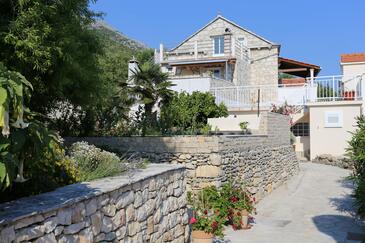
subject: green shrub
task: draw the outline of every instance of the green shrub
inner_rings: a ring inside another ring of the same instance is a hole
[[[14,183],[4,191],[0,193],[0,202],[10,201],[18,198],[33,195],[35,195],[53,190],[59,187],[74,183],[80,181],[79,173],[73,162],[65,156],[64,150],[57,144],[52,144],[53,150],[53,155],[49,152],[44,153],[44,155],[38,159],[30,160],[24,164],[24,176],[27,180],[21,183]]]
[[[365,120],[364,116],[357,117],[357,127],[356,132],[352,133],[352,137],[349,143],[348,154],[351,159],[354,163],[354,170],[352,178],[355,185],[355,190],[354,194],[358,208],[358,214],[365,217]]]
[[[207,122],[208,118],[228,117],[228,112],[226,107],[222,102],[220,105],[216,105],[214,96],[210,93],[194,92],[190,94],[183,92],[174,96],[170,102],[162,107],[160,121],[162,132],[165,133],[186,134],[188,130],[192,134],[207,130]]]
[[[69,153],[71,160],[74,162],[80,173],[80,181],[89,181],[105,177],[118,175],[127,169],[126,164],[114,153],[109,152],[96,147],[94,145],[90,145],[86,142],[78,142],[73,144],[70,148]]]

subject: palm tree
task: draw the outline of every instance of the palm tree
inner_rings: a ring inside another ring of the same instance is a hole
[[[144,112],[143,116],[145,121],[142,126],[142,135],[145,135],[147,124],[149,122],[151,127],[156,127],[157,122],[157,118],[156,111],[154,113],[153,109],[157,104],[157,107],[161,107],[161,105],[168,103],[171,99],[174,93],[175,92],[169,88],[173,86],[172,82],[168,81],[168,74],[161,71],[160,66],[151,62],[146,62],[138,68],[138,70],[134,71],[130,81],[132,94],[136,97],[138,101],[144,105]]]

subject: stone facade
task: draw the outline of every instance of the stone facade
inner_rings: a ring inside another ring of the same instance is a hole
[[[207,65],[199,64],[194,67],[181,65],[174,69],[173,75],[181,77],[185,76],[198,75],[204,76],[210,73],[213,68],[221,68],[222,75],[237,85],[277,85],[278,81],[278,67],[279,45],[264,39],[256,34],[244,29],[236,24],[220,16],[218,17],[178,46],[165,54],[164,61],[162,62],[163,66],[173,62],[185,60],[207,60]],[[213,36],[224,36],[224,54],[221,56],[214,56],[213,49]],[[236,61],[226,69],[224,65],[212,65],[209,61],[215,58],[229,60],[233,58]],[[194,55],[196,42],[198,46],[198,54],[196,59]],[[241,40],[244,43],[242,48],[240,45]],[[226,70],[230,73],[225,74]]]
[[[105,137],[97,138],[88,138],[66,139],[69,143],[78,140],[85,140],[98,146],[107,147],[113,150],[119,150],[120,152],[137,154],[142,157],[148,158],[151,162],[177,164],[181,164],[187,167],[187,180],[188,190],[194,190],[210,185],[220,185],[230,179],[241,179],[246,185],[250,192],[260,199],[298,172],[299,168],[299,164],[293,148],[290,142],[289,117],[273,113],[261,113],[260,134],[253,135],[233,136],[188,136],[166,137],[131,137],[109,138]]]
[[[76,184],[60,188],[55,191],[15,201],[0,205],[0,242],[25,242],[48,243],[57,242],[61,243],[88,242],[188,242],[189,236],[188,216],[187,211],[185,170],[182,166],[174,165],[158,164],[160,165],[151,165],[146,169],[129,175],[103,179],[87,183]]]

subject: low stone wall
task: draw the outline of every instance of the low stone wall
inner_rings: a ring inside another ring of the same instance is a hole
[[[152,162],[160,163],[181,164],[187,167],[187,182],[188,190],[197,190],[205,186],[214,185],[218,186],[230,179],[241,179],[250,191],[259,199],[269,193],[299,171],[299,162],[290,143],[290,126],[288,117],[274,113],[263,113],[260,118],[259,133],[254,135],[226,136],[186,136],[164,137],[112,137],[66,138],[67,143],[83,140],[101,147],[105,147],[125,153],[134,153],[141,157],[147,158]]]
[[[181,166],[164,164],[156,165],[151,164],[147,169],[129,175],[103,179],[87,183],[75,184],[60,188],[55,191],[6,203],[0,205],[0,242],[33,242],[42,243],[63,242],[67,243],[78,242],[178,242],[187,242],[189,237],[188,215],[187,213],[185,168]]]
[[[323,155],[316,156],[316,158],[311,162],[322,164],[335,166],[346,169],[354,169],[354,162],[350,159],[346,157],[342,156],[335,156],[327,154],[323,154]]]

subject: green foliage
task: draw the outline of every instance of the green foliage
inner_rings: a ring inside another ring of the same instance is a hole
[[[359,215],[365,216],[365,157],[365,116],[360,116],[357,120],[357,127],[356,131],[352,133],[352,137],[349,143],[348,154],[351,159],[354,163],[354,170],[352,178],[354,182],[356,187],[354,195],[356,199],[358,210]]]
[[[137,100],[137,102],[143,105],[143,112],[141,116],[141,125],[142,123],[141,132],[142,137],[146,134],[148,128],[153,129],[153,130],[158,127],[157,120],[157,114],[153,109],[155,106],[160,107],[164,104],[166,104],[172,99],[174,92],[170,89],[173,84],[169,81],[167,73],[162,72],[159,65],[155,64],[150,61],[148,61],[139,66],[138,70],[134,72],[131,78],[132,83],[131,87],[131,91],[133,95]]]
[[[214,187],[207,187],[196,193],[189,194],[188,200],[193,210],[193,217],[189,220],[193,230],[201,230],[207,233],[211,233],[219,237],[224,237],[223,230],[224,224],[226,220],[219,215],[219,211],[216,210],[214,206],[214,200],[219,198],[218,190]]]
[[[89,106],[96,103],[104,84],[100,79],[97,58],[101,51],[100,44],[90,25],[98,15],[88,9],[89,0],[46,1],[36,0],[17,1],[5,0],[0,2],[0,50],[1,48],[0,58],[10,68],[23,74],[32,84],[34,88],[34,96],[31,106],[33,110],[40,112],[48,111],[56,100],[69,100],[72,104]]]
[[[191,94],[186,93],[185,91],[174,96],[172,100],[166,105],[162,107],[161,112],[161,123],[165,133],[183,133],[189,131],[192,133],[197,133],[206,126],[208,118],[223,117],[228,116],[228,112],[226,108],[222,102],[220,105],[216,105],[214,96],[209,93],[195,92]]]
[[[14,183],[4,191],[0,193],[0,202],[10,201],[18,198],[33,195],[35,195],[53,190],[59,187],[74,183],[80,181],[79,173],[73,162],[65,156],[64,150],[57,143],[52,143],[53,148],[52,153],[46,152],[38,158],[33,158],[24,164],[24,177],[28,179],[25,183],[16,182]]]
[[[331,85],[328,83],[318,83],[317,90],[317,97],[320,98],[327,98],[329,99],[327,100],[332,100],[328,98],[330,98],[335,97],[339,97],[341,92],[339,91],[341,90],[336,90],[332,83]],[[337,81],[336,84],[337,85],[338,85]]]
[[[241,122],[239,123],[240,129],[244,132],[246,132],[248,128],[248,122],[244,121],[245,122]]]
[[[90,145],[86,142],[77,142],[72,145],[69,152],[71,160],[74,162],[80,173],[80,181],[89,181],[105,177],[118,175],[127,169],[126,166],[120,158],[115,154],[101,149],[94,146],[95,145]]]
[[[0,112],[2,132],[0,136],[0,191],[3,191],[2,201],[15,198],[13,197],[30,195],[54,189],[58,186],[67,184],[76,181],[76,173],[70,165],[63,157],[63,152],[59,144],[59,139],[57,134],[48,130],[44,124],[36,119],[37,114],[31,112],[25,107],[24,100],[30,99],[30,93],[32,86],[22,75],[17,72],[9,70],[0,62]]]

